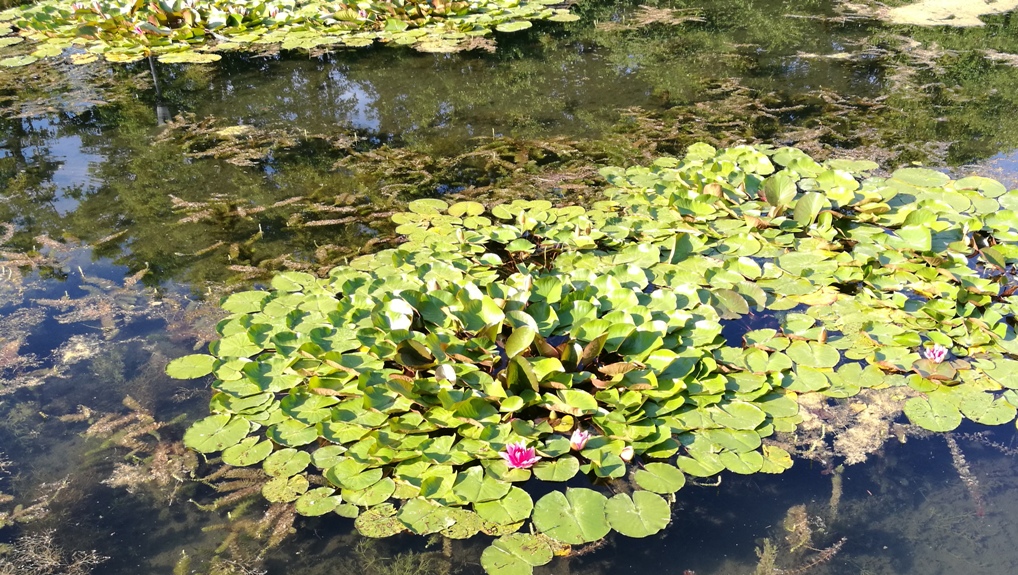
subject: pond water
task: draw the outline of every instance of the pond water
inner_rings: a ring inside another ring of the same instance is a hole
[[[448,545],[411,536],[365,541],[346,519],[267,515],[250,477],[191,479],[194,460],[178,442],[188,423],[208,414],[208,381],[174,381],[162,374],[167,361],[200,348],[214,336],[218,297],[289,269],[320,272],[357,253],[393,241],[388,214],[413,199],[437,195],[487,200],[530,196],[575,201],[596,196],[603,184],[590,166],[643,164],[657,155],[679,153],[692,142],[794,144],[818,157],[872,158],[887,170],[915,162],[961,174],[984,173],[1018,186],[1018,21],[1010,14],[986,17],[986,27],[967,29],[899,28],[845,15],[831,0],[677,0],[653,3],[584,0],[572,7],[582,20],[569,24],[538,23],[528,31],[498,35],[495,50],[436,55],[391,48],[344,49],[328,55],[229,56],[211,65],[62,65],[0,71],[0,492],[0,537],[21,566],[14,573],[85,573],[98,553],[92,573],[279,573],[393,575],[477,573],[484,537]],[[723,476],[718,485],[689,485],[679,492],[672,524],[663,534],[643,540],[617,538],[578,557],[557,559],[536,573],[716,573],[1012,574],[1018,564],[1014,425],[999,428],[966,427],[950,436],[891,438],[883,451],[856,465],[801,459],[784,475]],[[757,561],[766,539],[776,552],[775,570]],[[64,568],[45,562],[62,553]]]

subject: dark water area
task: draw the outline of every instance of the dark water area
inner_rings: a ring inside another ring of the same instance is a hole
[[[0,542],[15,545],[24,534],[71,568],[31,573],[86,573],[88,549],[105,558],[91,573],[280,573],[385,575],[482,574],[478,557],[491,538],[443,543],[407,536],[375,541],[356,536],[349,519],[269,516],[256,488],[212,510],[199,508],[256,485],[250,476],[193,480],[190,470],[213,468],[182,449],[179,440],[189,423],[208,414],[208,381],[173,381],[162,373],[168,360],[201,349],[214,335],[219,297],[288,269],[319,272],[392,239],[388,213],[419,197],[590,199],[604,188],[595,167],[640,164],[698,141],[795,145],[819,157],[873,158],[885,171],[915,162],[960,174],[983,173],[1018,186],[1018,66],[987,53],[1018,54],[1018,24],[1011,15],[988,17],[984,28],[960,30],[901,28],[843,15],[830,0],[676,0],[641,9],[641,3],[586,0],[573,8],[583,19],[569,24],[539,23],[525,32],[497,35],[497,48],[442,56],[381,47],[323,54],[232,55],[213,65],[54,65],[26,76],[0,71],[0,511]],[[997,428],[964,427],[953,434],[961,460],[943,436],[888,438],[884,449],[853,465],[803,458],[782,475],[723,475],[719,485],[688,485],[677,493],[671,527],[649,539],[610,538],[602,547],[537,568],[535,573],[705,575],[764,573],[871,574],[1012,574],[1018,564],[1014,423]],[[758,570],[765,539],[775,548],[779,571]],[[766,325],[728,325],[730,338]],[[287,536],[270,550],[265,539]]]

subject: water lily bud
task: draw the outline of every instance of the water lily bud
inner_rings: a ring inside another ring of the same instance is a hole
[[[591,435],[589,432],[577,428],[573,432],[570,438],[570,446],[572,450],[581,451],[585,446]]]
[[[631,446],[625,446],[620,454],[621,459],[626,462],[630,462],[633,458],[635,454],[634,448]]]
[[[456,382],[456,374],[451,365],[443,364],[435,368],[435,378],[439,381],[448,381],[452,383]]]

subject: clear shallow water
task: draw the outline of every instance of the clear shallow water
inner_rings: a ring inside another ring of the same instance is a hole
[[[190,499],[206,505],[221,495],[171,465],[186,457],[172,448],[188,423],[208,412],[204,383],[171,381],[161,374],[165,363],[208,338],[217,316],[213,306],[196,303],[237,287],[239,279],[299,264],[326,266],[386,231],[384,212],[418,195],[454,192],[496,195],[488,186],[555,197],[571,192],[561,181],[596,194],[597,183],[580,169],[582,165],[637,162],[698,140],[797,143],[816,153],[874,157],[888,168],[912,161],[961,169],[989,159],[1007,181],[1018,140],[1013,101],[1018,69],[986,60],[977,50],[1018,51],[1010,16],[997,17],[985,29],[959,32],[893,30],[867,22],[839,21],[829,2],[786,3],[730,1],[672,3],[695,21],[639,26],[635,3],[587,2],[577,8],[585,19],[573,25],[540,25],[526,33],[500,37],[497,52],[439,56],[378,48],[321,57],[230,58],[215,66],[138,66],[65,73],[55,95],[4,83],[5,118],[0,121],[0,221],[13,224],[0,285],[4,391],[0,398],[0,450],[9,461],[0,491],[15,498],[0,505],[8,514],[44,501],[36,519],[0,530],[6,541],[48,528],[65,551],[94,549],[108,558],[93,573],[171,572],[186,553],[195,572],[209,572],[209,557],[255,558],[264,544],[237,530],[245,518],[257,523],[265,508],[256,496],[247,510],[201,511]],[[809,573],[1011,573],[1014,569],[1014,459],[980,443],[959,438],[980,489],[966,488],[941,437],[889,443],[884,454],[845,470],[837,516],[831,514],[831,477],[823,466],[803,460],[783,476],[724,477],[720,486],[689,486],[680,491],[673,525],[661,536],[639,541],[616,538],[597,551],[538,569],[538,573],[753,573],[764,537],[779,547],[778,566],[790,572],[808,565],[844,536],[841,550]],[[417,537],[363,544],[345,519],[297,519],[297,532],[263,557],[270,573],[478,573],[483,538],[453,545],[452,561]],[[786,513],[804,504],[815,550],[788,551]],[[142,481],[123,466],[163,461],[164,483]],[[905,31],[941,50],[929,55],[898,38]],[[1011,447],[1015,427],[995,430],[994,440]],[[68,420],[81,406],[93,411],[87,421]],[[220,130],[240,125],[251,131],[222,136]],[[84,435],[107,412],[107,427]],[[159,427],[132,439],[124,431]],[[166,115],[186,118],[165,127]]]

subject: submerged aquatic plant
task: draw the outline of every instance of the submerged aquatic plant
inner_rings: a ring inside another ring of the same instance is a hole
[[[69,5],[64,0],[44,0],[0,12],[0,24],[11,22],[21,33],[13,36],[11,28],[0,26],[0,48],[21,43],[24,36],[40,42],[31,53],[0,58],[0,66],[24,66],[42,58],[59,56],[73,48],[86,50],[84,55],[76,50],[70,61],[83,64],[95,61],[99,55],[112,62],[132,62],[154,54],[165,63],[205,63],[220,60],[219,52],[242,49],[257,50],[276,44],[285,49],[311,50],[333,47],[366,47],[377,41],[401,45],[412,45],[425,52],[453,52],[472,46],[470,39],[496,31],[512,32],[531,28],[531,20],[574,21],[579,18],[564,9],[550,8],[559,0],[525,0],[459,1],[371,0],[354,4],[328,0],[276,0],[244,2],[233,0],[157,0],[149,3],[123,0],[96,1],[87,6]]]
[[[293,502],[301,515],[353,517],[360,533],[379,538],[407,531],[465,539],[480,531],[499,537],[481,556],[489,574],[524,573],[572,547],[602,540],[611,530],[633,538],[654,535],[671,520],[667,496],[683,488],[687,475],[778,473],[793,465],[780,440],[814,414],[799,408],[876,390],[890,390],[912,423],[932,431],[950,431],[965,418],[988,425],[1012,422],[1018,412],[1018,380],[1014,379],[1018,345],[1009,275],[988,273],[1018,260],[1018,194],[985,177],[953,180],[937,171],[906,167],[885,178],[865,177],[873,162],[834,160],[821,164],[797,149],[743,146],[722,150],[698,143],[682,158],[660,158],[651,167],[607,168],[601,172],[612,187],[588,208],[519,200],[489,207],[472,201],[417,200],[391,218],[407,242],[331,270],[325,278],[290,271],[273,277],[270,291],[236,292],[220,304],[229,313],[208,351],[171,361],[166,372],[177,378],[216,376],[210,414],[186,431],[185,445],[236,466],[260,465],[271,478],[261,491],[273,503]],[[581,474],[607,482],[631,474],[636,491],[607,496],[598,488],[554,489],[536,501],[519,484],[532,478],[555,485]],[[956,360],[937,363],[916,353],[924,338],[954,350]],[[570,432],[594,430],[578,451]],[[531,533],[517,533],[529,519]]]

